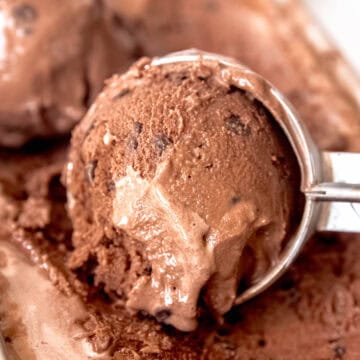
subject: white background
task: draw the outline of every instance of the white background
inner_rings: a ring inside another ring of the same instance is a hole
[[[325,29],[326,31],[346,56],[352,65],[357,68],[359,74],[360,72],[360,0],[304,0],[311,10],[314,15],[318,19]]]

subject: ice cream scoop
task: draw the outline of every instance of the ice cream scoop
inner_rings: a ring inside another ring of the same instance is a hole
[[[187,331],[196,328],[197,308],[200,297],[216,316],[221,316],[233,306],[263,290],[283,272],[312,232],[321,213],[318,197],[323,196],[314,185],[320,183],[320,156],[289,106],[277,91],[263,79],[232,59],[193,50],[174,54],[154,60],[143,59],[122,76],[114,76],[74,133],[66,176],[70,216],[74,224],[74,253],[70,261],[71,268],[84,270],[93,277],[94,284],[121,301],[131,310],[145,311],[161,321]],[[251,272],[254,285],[238,296],[239,281]],[[294,223],[300,224],[295,230]]]
[[[156,65],[170,62],[197,61],[200,56],[205,61],[220,63],[223,68],[222,76],[234,86],[251,94],[263,104],[272,114],[284,131],[296,155],[301,171],[301,190],[305,196],[305,203],[301,222],[284,249],[278,260],[262,277],[257,280],[237,297],[235,304],[240,304],[254,297],[264,291],[280,277],[294,260],[309,237],[316,231],[348,232],[360,233],[360,154],[356,153],[334,152],[320,152],[313,142],[303,123],[291,105],[276,88],[263,78],[242,65],[234,59],[196,50],[191,50],[172,54],[167,57],[155,60]]]
[[[223,65],[223,75],[232,85],[250,93],[266,106],[283,129],[289,140],[297,157],[301,172],[301,190],[305,196],[305,203],[301,222],[276,263],[259,279],[252,285],[238,296],[235,303],[240,304],[254,297],[266,289],[283,274],[296,257],[308,238],[316,231],[351,232],[360,233],[360,154],[356,153],[332,152],[320,152],[315,145],[306,129],[293,108],[277,89],[262,77],[243,66],[233,59],[214,54],[206,53],[195,50],[172,54],[168,57],[156,60],[157,64],[180,61],[197,61],[198,57],[202,57],[206,61],[213,61]]]

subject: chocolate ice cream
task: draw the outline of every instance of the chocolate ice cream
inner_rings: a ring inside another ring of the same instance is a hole
[[[13,147],[21,145],[33,137],[42,137],[67,133],[84,114],[91,99],[102,87],[103,80],[114,71],[113,63],[120,56],[109,57],[112,46],[105,42],[111,41],[99,19],[97,6],[93,0],[51,0],[37,0],[21,1],[5,0],[0,2],[0,145]]]
[[[255,278],[275,262],[300,207],[299,194],[299,170],[291,146],[270,114],[251,94],[244,92],[229,84],[222,74],[220,65],[204,61],[154,66],[149,59],[142,59],[123,75],[113,77],[74,133],[66,177],[69,200],[69,209],[74,227],[73,241],[75,249],[70,262],[73,269],[88,268],[88,261],[92,262],[96,285],[102,284],[106,291],[124,301],[129,309],[147,312],[161,321],[186,331],[195,329],[200,294],[217,318],[230,310],[236,297],[240,279],[250,270]]]
[[[106,0],[109,23],[115,34],[125,34],[129,50],[128,55],[128,65],[133,62],[133,48],[145,56],[156,56],[193,47],[212,52],[234,57],[273,83],[294,105],[317,143],[323,149],[343,151],[350,147],[354,150],[360,151],[360,142],[352,139],[353,132],[360,132],[360,123],[352,120],[350,125],[343,121],[344,114],[352,119],[357,117],[356,111],[349,108],[342,96],[346,92],[351,98],[355,93],[348,88],[357,85],[357,76],[347,67],[338,50],[328,40],[298,0],[271,1],[265,0],[179,0],[175,2],[164,0]],[[332,111],[328,110],[328,98],[332,99]],[[318,96],[319,88],[324,93],[323,97]],[[314,116],[322,120],[314,121]]]
[[[104,284],[94,285],[96,257],[91,256],[84,266],[71,273],[64,265],[73,248],[68,241],[71,229],[64,211],[65,201],[58,177],[68,142],[65,138],[63,143],[52,144],[57,153],[43,143],[17,151],[0,150],[0,274],[0,329],[11,357],[23,359],[67,359],[110,358],[115,360],[142,359],[297,359],[334,359],[357,360],[359,356],[360,273],[359,262],[360,244],[356,236],[317,236],[310,240],[300,256],[285,276],[263,294],[225,315],[223,325],[216,325],[204,315],[196,332],[181,333],[160,324],[142,313],[132,317],[124,309],[118,296],[111,291],[103,292]],[[297,0],[274,1],[268,0],[176,0],[116,0],[118,14],[112,20],[114,35],[124,47],[124,51],[117,52],[125,61],[119,65],[122,69],[141,54],[152,56],[183,48],[194,47],[234,56],[273,82],[290,99],[302,116],[316,142],[322,149],[356,151],[360,150],[359,93],[360,86],[355,72],[348,67],[344,59]],[[79,319],[78,307],[60,297],[59,290],[65,298],[71,293],[83,300],[88,320]],[[72,333],[67,325],[83,325],[83,331]],[[20,249],[11,245],[11,241],[21,245],[28,256],[21,256]],[[100,39],[98,43],[105,49],[110,48]],[[41,266],[43,274],[35,276]]]

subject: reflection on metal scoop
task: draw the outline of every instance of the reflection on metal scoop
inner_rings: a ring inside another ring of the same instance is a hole
[[[353,153],[321,152],[316,147],[306,129],[300,121],[298,116],[286,99],[267,81],[233,59],[219,55],[193,49],[175,53],[153,60],[152,65],[159,65],[183,62],[192,62],[217,63],[220,67],[221,75],[225,77],[227,82],[236,87],[249,93],[262,103],[271,112],[275,119],[279,123],[290,142],[295,153],[301,170],[301,190],[305,197],[305,202],[302,219],[296,231],[289,240],[278,260],[264,275],[238,296],[235,304],[240,304],[261,293],[279,278],[294,260],[308,238],[316,231],[360,232],[360,154]]]

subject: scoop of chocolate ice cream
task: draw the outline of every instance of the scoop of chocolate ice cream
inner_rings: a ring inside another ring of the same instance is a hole
[[[161,321],[185,331],[195,329],[200,297],[217,318],[227,312],[234,303],[241,279],[248,273],[258,276],[276,261],[283,244],[291,230],[293,217],[299,204],[299,169],[290,145],[272,116],[254,96],[229,85],[220,75],[220,66],[206,62],[153,65],[149,59],[142,59],[123,75],[112,77],[74,133],[69,161],[66,171],[69,213],[74,225],[73,243],[75,248],[69,265],[93,279],[94,284],[131,310],[147,312]]]
[[[101,88],[104,78],[110,75],[112,70],[108,55],[111,45],[106,51],[102,44],[108,40],[104,37],[99,41],[104,32],[97,14],[97,8],[92,0],[33,0],[23,1],[5,0],[0,2],[0,92],[1,96],[0,109],[0,145],[13,147],[21,145],[31,138],[38,136],[49,136],[68,132],[85,113],[89,99]]]

